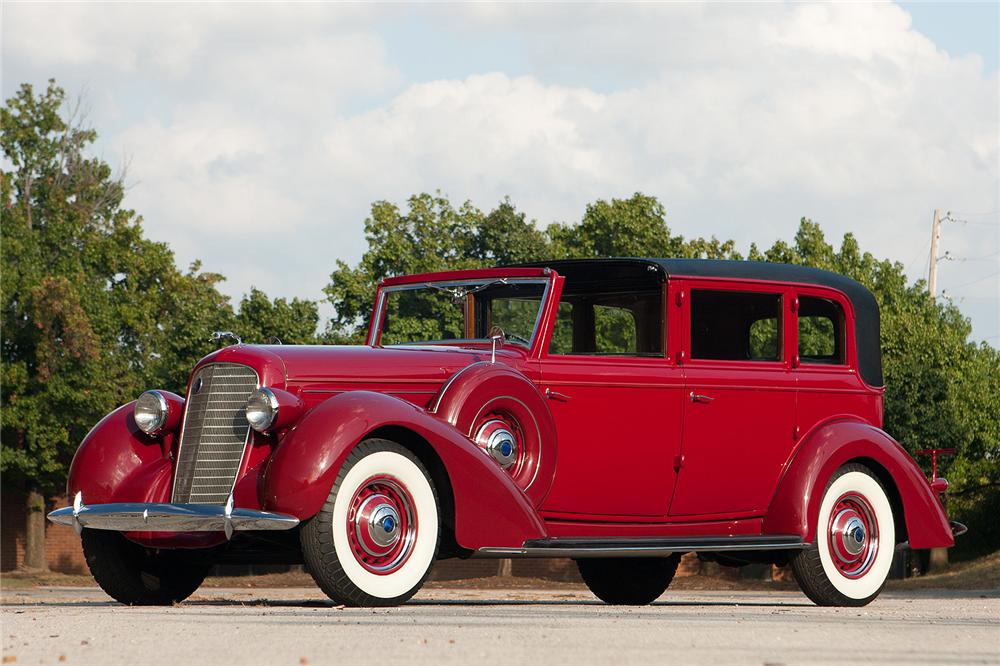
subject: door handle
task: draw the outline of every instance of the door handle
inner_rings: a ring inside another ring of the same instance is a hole
[[[567,402],[570,400],[570,396],[557,392],[553,391],[549,388],[546,388],[545,393],[546,398],[563,402]]]
[[[711,402],[716,398],[705,395],[698,394],[692,391],[689,395],[692,402],[703,403],[707,403]]]

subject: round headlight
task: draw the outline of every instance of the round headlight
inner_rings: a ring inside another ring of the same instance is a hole
[[[145,433],[151,435],[158,433],[163,427],[167,420],[169,413],[169,408],[165,397],[158,391],[145,391],[137,400],[134,407],[134,419],[138,427]]]
[[[278,401],[274,393],[269,388],[261,388],[250,395],[246,407],[246,418],[252,428],[259,432],[264,432],[274,424],[277,418],[279,408]]]

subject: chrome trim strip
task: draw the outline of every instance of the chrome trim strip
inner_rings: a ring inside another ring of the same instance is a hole
[[[433,405],[426,410],[430,413],[437,413],[441,403],[447,391],[460,374],[473,367],[477,367],[487,362],[484,361],[476,361],[459,369],[451,375],[439,390]]]
[[[675,553],[700,552],[799,550],[809,546],[798,537],[788,536],[784,537],[715,537],[680,539],[636,540],[631,543],[622,540],[592,541],[587,542],[575,539],[529,541],[522,547],[485,547],[474,551],[473,557],[498,557],[543,558],[566,557],[573,558],[596,557],[667,557]]]
[[[78,529],[86,528],[123,531],[178,532],[225,532],[228,538],[235,531],[258,530],[285,530],[293,528],[299,524],[299,520],[293,516],[256,510],[233,508],[230,500],[224,505],[149,503],[118,503],[87,505],[75,502],[75,506],[56,509],[48,514],[48,519],[55,524],[73,526]]]

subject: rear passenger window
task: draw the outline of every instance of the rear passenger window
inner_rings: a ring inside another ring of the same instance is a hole
[[[661,290],[649,291],[601,292],[574,288],[570,283],[568,293],[564,292],[558,309],[549,351],[553,355],[634,356],[663,356],[663,337],[662,294]]]
[[[846,362],[844,348],[844,319],[842,307],[832,300],[815,297],[804,296],[799,298],[798,329],[798,353],[801,363],[842,364]]]
[[[702,290],[694,289],[691,293],[691,334],[692,358],[697,359],[754,361],[777,361],[781,359],[781,295],[769,293]]]

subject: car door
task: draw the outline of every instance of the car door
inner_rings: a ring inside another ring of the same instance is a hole
[[[670,516],[743,517],[764,513],[784,465],[794,445],[795,381],[786,362],[788,339],[785,291],[779,286],[707,281],[691,282],[680,288],[684,305],[685,386],[684,419],[680,468],[670,510]]]
[[[545,516],[582,519],[591,516],[607,520],[666,516],[675,478],[673,459],[679,454],[684,385],[680,369],[666,358],[662,284],[652,293],[574,293],[570,284],[559,305],[552,342],[540,362],[541,390],[548,396],[558,432],[559,462],[553,486],[542,506]]]

